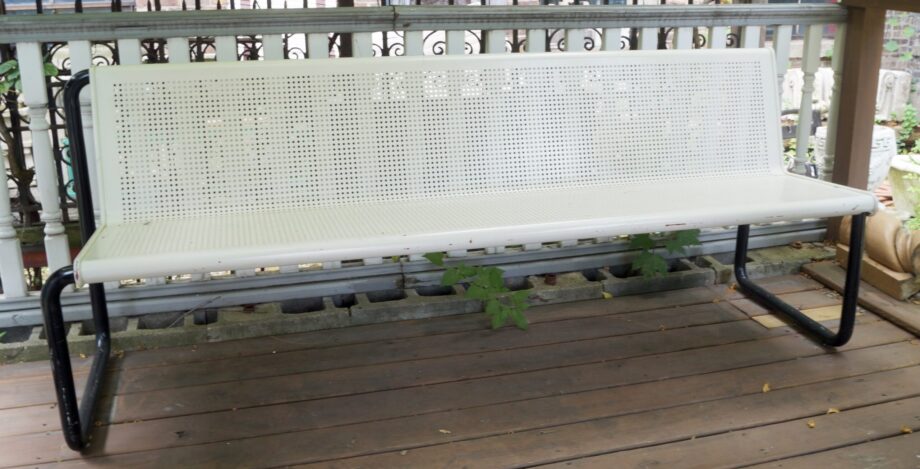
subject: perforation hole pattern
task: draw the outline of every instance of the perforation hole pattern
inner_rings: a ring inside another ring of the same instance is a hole
[[[766,85],[759,61],[738,59],[732,62],[663,64],[638,63],[554,64],[477,67],[460,69],[311,74],[307,68],[286,68],[283,74],[229,78],[203,71],[176,79],[127,80],[113,85],[114,148],[102,153],[116,158],[118,196],[106,198],[120,204],[123,222],[182,217],[522,191],[768,173],[768,117],[762,110]]]

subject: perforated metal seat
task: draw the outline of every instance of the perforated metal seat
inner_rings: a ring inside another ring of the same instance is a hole
[[[107,67],[94,68],[92,78],[103,224],[75,261],[75,272],[82,282],[284,265],[660,231],[873,212],[876,200],[865,192],[787,174],[782,168],[775,76],[770,50],[540,54],[337,60],[317,65],[302,61]]]

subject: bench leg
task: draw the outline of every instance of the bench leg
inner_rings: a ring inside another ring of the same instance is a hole
[[[852,217],[851,237],[841,317],[838,330],[836,334],[756,284],[749,278],[746,268],[748,241],[750,228],[748,224],[739,226],[738,230],[734,263],[734,273],[741,292],[774,311],[778,311],[791,319],[809,334],[825,345],[839,347],[848,342],[852,335],[855,322],[865,224],[866,214],[860,214]]]
[[[51,355],[51,363],[63,433],[67,444],[73,450],[82,451],[88,446],[90,434],[93,428],[93,418],[102,381],[104,377],[110,353],[110,329],[103,285],[95,284],[89,286],[94,323],[96,351],[83,395],[81,404],[78,408],[73,374],[67,341],[67,332],[62,312],[61,293],[69,285],[73,284],[75,280],[72,265],[58,270],[49,277],[41,292],[41,303],[45,326],[45,331]]]

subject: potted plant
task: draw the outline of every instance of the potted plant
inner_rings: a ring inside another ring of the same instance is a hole
[[[920,219],[916,218],[920,204],[920,126],[920,119],[916,108],[908,104],[897,130],[898,152],[893,161],[889,176],[895,208],[904,215],[908,216],[908,226],[912,229],[920,229]]]

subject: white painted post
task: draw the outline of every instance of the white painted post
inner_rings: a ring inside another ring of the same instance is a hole
[[[322,59],[329,58],[329,37],[327,33],[308,33],[307,38],[308,58],[313,59]]]
[[[237,42],[235,36],[215,36],[216,60],[220,62],[229,62],[236,61],[238,58]]]
[[[409,56],[419,56],[423,55],[423,45],[424,39],[422,31],[404,31],[404,55]]]
[[[621,49],[621,40],[624,30],[620,28],[605,28],[603,32],[602,46],[601,47],[603,51],[616,51]]]
[[[803,84],[796,138],[796,153],[793,171],[800,174],[804,174],[812,122],[813,99],[815,76],[820,59],[820,48],[823,31],[823,25],[810,25],[806,31],[805,35],[802,62]]]
[[[458,31],[446,31],[445,48],[446,55],[461,55],[465,53],[465,38],[466,30],[460,30]]]
[[[9,298],[23,297],[27,295],[27,286],[25,280],[21,246],[15,229],[13,227],[13,219],[6,177],[6,158],[0,158],[0,169],[3,169],[3,183],[0,187],[4,190],[0,195],[0,279],[3,285],[3,298]]]
[[[641,28],[639,35],[639,50],[657,50],[658,46],[658,40],[659,28]]]
[[[834,170],[838,116],[839,118],[840,90],[840,85],[842,77],[842,70],[846,36],[846,29],[845,25],[838,25],[831,62],[834,78],[831,100],[828,112],[827,134],[825,144],[825,155],[824,166],[821,172],[821,178],[830,181]]]
[[[741,34],[740,43],[742,48],[756,48],[760,47],[761,32],[762,30],[760,26],[744,26],[741,30]]]
[[[136,65],[141,64],[141,45],[139,39],[120,39],[116,41],[119,55],[119,65]]]
[[[284,60],[284,48],[283,35],[279,34],[267,34],[262,36],[262,42],[263,58],[266,60]]]
[[[584,51],[584,29],[565,29],[565,52],[579,52]]]
[[[693,28],[685,27],[675,29],[673,40],[673,48],[681,50],[688,50],[693,48]]]
[[[184,37],[174,37],[172,38],[167,38],[167,45],[168,59],[170,63],[190,63],[189,50],[189,45],[188,38]]]
[[[357,32],[351,34],[352,53],[352,57],[373,57],[372,40],[372,33],[366,32]]]
[[[56,163],[52,147],[48,117],[48,100],[45,87],[44,68],[44,59],[39,42],[17,43],[17,52],[22,80],[22,95],[30,116],[29,128],[32,139],[32,151],[35,171],[39,192],[39,197],[42,204],[41,219],[45,224],[44,232],[45,236],[44,243],[49,269],[54,271],[71,263],[70,251],[68,241],[62,221]]]
[[[525,51],[529,53],[539,53],[546,52],[546,30],[540,29],[527,30],[527,36],[525,48]]]
[[[728,31],[727,27],[720,26],[717,26],[709,28],[709,35],[708,40],[710,49],[722,49],[726,48],[726,42]]]
[[[507,30],[489,30],[483,32],[485,43],[485,52],[490,54],[501,53],[506,53],[506,40]]]
[[[780,25],[775,28],[774,35],[773,46],[775,56],[779,98],[780,102],[780,110],[782,107],[783,84],[786,72],[789,66],[790,47],[793,29],[793,25]]]

